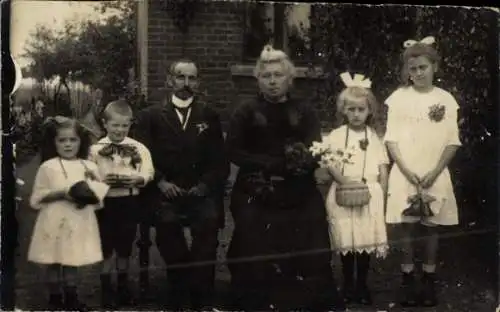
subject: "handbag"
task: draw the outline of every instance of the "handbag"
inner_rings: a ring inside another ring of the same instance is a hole
[[[431,203],[436,200],[433,196],[423,193],[422,189],[419,184],[417,187],[417,194],[412,196],[408,198],[409,206],[401,213],[405,216],[409,216],[425,218],[435,216],[430,206]]]
[[[365,175],[366,159],[366,151],[365,149],[364,154],[362,176],[362,182],[354,181],[338,185],[335,194],[336,202],[339,206],[352,208],[356,207],[361,208],[368,204],[371,198],[371,195],[368,188],[364,175]],[[349,128],[347,128],[346,133],[345,144],[345,148],[347,148],[349,131]],[[367,138],[367,130],[365,127],[365,141]],[[345,164],[343,164],[342,169],[342,174],[344,174],[344,168]]]

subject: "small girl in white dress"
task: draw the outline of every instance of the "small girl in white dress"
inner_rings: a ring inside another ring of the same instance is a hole
[[[86,185],[86,194],[96,202],[102,202],[109,188],[106,184],[98,182],[99,176],[97,165],[85,159],[88,154],[90,142],[88,137],[75,120],[60,116],[48,118],[45,124],[41,151],[42,163],[37,172],[30,200],[31,207],[39,211],[28,251],[28,260],[32,262],[46,266],[49,297],[49,310],[64,310],[69,311],[84,310],[85,306],[78,300],[76,282],[77,268],[83,266],[97,263],[102,261],[102,255],[98,227],[94,210],[100,205],[85,204],[82,200],[77,200],[74,191],[76,182]],[[64,286],[64,298],[60,287]]]
[[[450,93],[433,85],[433,80],[440,58],[437,51],[432,47],[434,37],[428,37],[419,42],[408,40],[404,45],[402,79],[403,85],[392,93],[385,102],[388,107],[388,118],[385,139],[389,152],[395,161],[390,172],[386,222],[392,224],[401,224],[401,237],[403,253],[401,268],[403,275],[402,289],[403,293],[402,304],[406,306],[414,306],[420,304],[426,306],[434,306],[437,302],[434,286],[438,244],[438,233],[435,226],[442,225],[458,225],[458,211],[449,171],[447,167],[460,145],[457,117],[458,104]],[[421,228],[424,232],[425,253],[423,261],[422,292],[418,296],[415,285],[412,241],[416,234],[413,224],[421,223]],[[428,197],[428,206],[432,216],[411,216],[403,213],[410,205],[410,199],[416,195]]]
[[[337,104],[337,114],[344,124],[330,133],[325,139],[325,143],[333,149],[344,148],[354,151],[350,162],[338,167],[333,165],[328,168],[334,179],[328,194],[326,203],[331,239],[333,247],[338,249],[341,256],[344,283],[343,288],[344,299],[347,304],[353,300],[359,303],[368,305],[372,303],[370,293],[366,283],[369,268],[370,254],[385,257],[388,248],[386,230],[384,218],[384,204],[387,181],[387,169],[388,159],[385,148],[379,133],[378,120],[378,104],[370,89],[371,83],[358,74],[353,81],[347,72],[341,75],[347,88],[342,91],[338,97]],[[368,187],[371,197],[368,205],[361,207],[342,207],[337,204],[335,195],[337,186],[351,180],[365,182]],[[357,277],[354,284],[354,273]]]

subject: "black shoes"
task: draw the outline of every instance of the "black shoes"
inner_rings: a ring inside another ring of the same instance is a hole
[[[437,305],[437,299],[435,285],[436,280],[435,275],[435,273],[430,273],[424,272],[422,278],[422,289],[420,295],[420,302],[422,306],[427,307],[433,307]]]
[[[420,292],[417,291],[417,287],[414,272],[409,273],[403,273],[403,278],[401,286],[402,297],[400,302],[402,306],[407,307],[415,307],[417,306],[432,307],[436,306],[438,302],[436,294],[436,290],[435,285],[436,280],[435,273],[430,273],[424,272],[422,278],[422,285]]]

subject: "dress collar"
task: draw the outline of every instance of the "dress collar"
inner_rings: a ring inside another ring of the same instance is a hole
[[[172,95],[171,99],[174,106],[174,107],[181,108],[185,108],[189,107],[192,103],[194,99],[194,97],[192,97],[186,100],[183,100],[179,98],[174,95]]]

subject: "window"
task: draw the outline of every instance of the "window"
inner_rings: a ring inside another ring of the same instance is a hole
[[[258,57],[264,45],[271,43],[275,48],[284,50],[297,64],[305,60],[305,52],[309,47],[309,42],[307,38],[307,34],[310,27],[310,18],[312,9],[312,5],[307,3],[293,4],[279,3],[263,3],[247,3],[245,19],[245,27],[243,55],[243,59],[248,62],[255,61]]]

